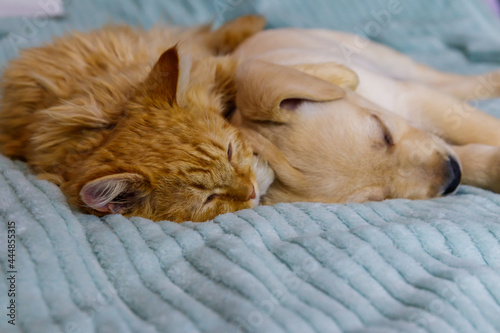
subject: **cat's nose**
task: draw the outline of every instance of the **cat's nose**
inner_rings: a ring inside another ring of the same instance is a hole
[[[254,185],[250,183],[248,184],[241,184],[239,188],[235,189],[235,191],[233,195],[233,200],[235,200],[243,202],[249,201],[255,199],[257,195],[256,192]]]

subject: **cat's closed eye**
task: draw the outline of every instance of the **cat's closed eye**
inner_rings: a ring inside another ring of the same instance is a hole
[[[232,149],[232,145],[230,142],[228,148],[227,153],[228,161],[231,162],[233,150]]]
[[[210,194],[212,195],[208,196],[204,203],[205,204],[207,204],[214,200],[216,198],[220,196],[221,195],[215,194]]]

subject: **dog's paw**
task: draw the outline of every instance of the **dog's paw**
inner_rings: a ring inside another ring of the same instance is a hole
[[[491,72],[484,74],[479,77],[479,84],[474,91],[474,94],[476,94],[475,99],[495,98],[500,97],[500,70]]]
[[[475,162],[478,164],[476,172],[477,174],[477,178],[481,180],[480,187],[500,194],[500,147],[485,146],[480,150]]]
[[[464,146],[454,146],[453,148],[459,157],[462,168],[462,183],[466,185],[471,185],[492,191],[500,194],[500,147],[478,144],[469,144]]]
[[[490,157],[488,165],[489,167],[489,174],[491,178],[491,184],[486,188],[496,193],[500,193],[500,147],[494,147],[494,150],[492,150],[492,154]]]

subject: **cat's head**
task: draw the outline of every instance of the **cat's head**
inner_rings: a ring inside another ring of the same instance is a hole
[[[79,181],[63,186],[63,190],[74,193],[74,202],[97,214],[121,213],[127,216],[142,216],[153,220],[190,221],[206,221],[220,214],[256,206],[259,199],[259,192],[252,166],[252,152],[242,139],[239,132],[221,117],[221,97],[217,92],[216,79],[222,66],[227,66],[219,62],[201,61],[183,62],[184,58],[178,54],[177,48],[173,47],[163,53],[147,77],[134,91],[125,103],[120,106],[124,109],[123,116],[103,144],[74,170],[74,175]]]

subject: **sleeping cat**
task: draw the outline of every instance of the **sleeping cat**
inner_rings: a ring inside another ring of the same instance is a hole
[[[57,40],[50,45],[26,50],[4,70],[0,111],[0,152],[9,157],[25,160],[39,176],[57,183],[70,203],[96,215],[119,213],[129,216],[140,216],[155,220],[188,221],[205,221],[219,214],[253,207],[258,203],[259,193],[252,165],[252,152],[242,140],[239,133],[220,116],[224,109],[226,90],[235,66],[232,60],[223,54],[229,53],[244,39],[263,28],[264,22],[260,17],[247,16],[229,23],[214,31],[205,26],[187,29],[171,27],[144,31],[123,27],[109,27],[88,33],[77,33]]]

